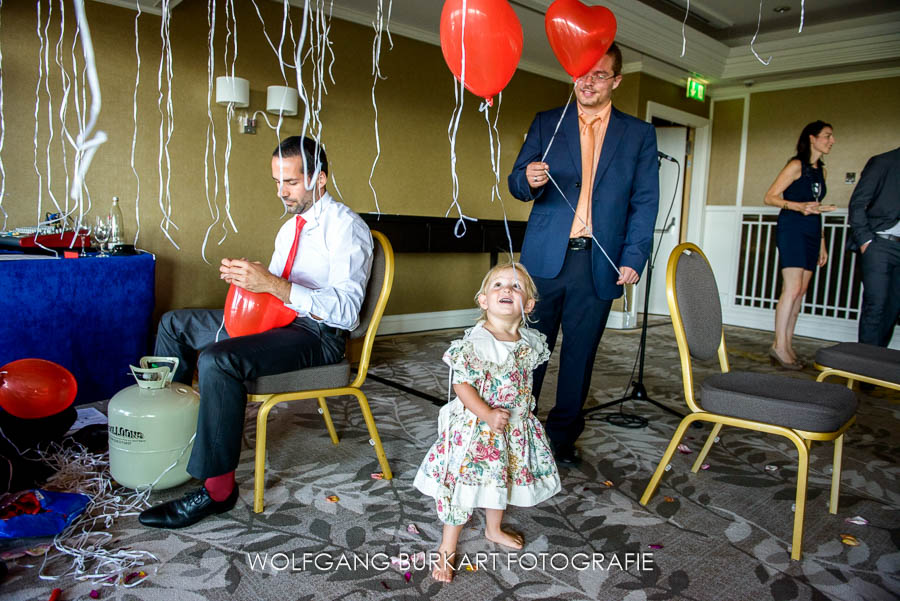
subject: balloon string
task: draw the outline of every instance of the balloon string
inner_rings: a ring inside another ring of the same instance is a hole
[[[572,97],[574,94],[574,86],[572,87],[569,98],[565,103],[564,108],[558,121],[555,127],[554,131],[542,156],[541,161],[543,163],[545,159],[555,138],[557,132],[566,113],[567,109],[571,102]]]
[[[583,227],[587,228],[587,224],[578,214],[575,207],[556,182],[549,172],[549,170],[545,170],[545,174],[571,209]],[[622,277],[622,273],[611,259],[606,251],[591,231],[590,236],[593,241],[601,251],[606,259],[620,278]],[[623,297],[625,306],[624,308],[624,312],[628,313],[628,305],[627,294],[624,294]]]
[[[467,7],[466,0],[462,0],[461,39],[461,69],[459,81],[454,80],[455,105],[448,128],[448,136],[450,144],[452,191],[452,201],[444,216],[449,216],[451,209],[456,206],[459,217],[454,228],[455,237],[460,238],[464,236],[467,230],[465,220],[477,221],[477,219],[465,216],[458,201],[459,193],[459,181],[456,169],[457,158],[456,151],[456,141],[460,119],[464,104],[464,91],[466,64],[465,35],[465,26]]]
[[[760,0],[759,5],[758,23],[757,26],[756,31],[750,43],[750,47],[752,52],[759,62],[766,66],[768,66],[772,58],[771,54],[767,60],[763,60],[756,51],[754,47],[755,40],[757,39],[760,30],[761,24],[761,15],[763,4],[763,0]]]
[[[514,264],[514,250],[509,228],[507,211],[499,190],[500,178],[501,141],[497,125],[499,119],[500,107],[502,103],[502,90],[497,95],[497,110],[492,124],[489,117],[490,106],[486,101],[481,104],[479,111],[484,113],[488,129],[492,168],[494,176],[494,182],[492,187],[491,202],[496,197],[500,202],[503,213],[504,227],[509,247],[509,262]],[[523,304],[520,308],[523,325],[527,322]],[[513,264],[514,281],[519,284],[518,271]],[[496,151],[493,143],[496,137]]]
[[[685,15],[682,25],[682,46],[681,57],[684,57],[686,48],[686,35],[685,31],[686,25],[686,21],[687,21],[690,9],[690,0],[687,0],[687,4],[686,8]]]

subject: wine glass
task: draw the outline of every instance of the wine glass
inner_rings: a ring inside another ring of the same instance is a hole
[[[98,258],[102,258],[111,256],[105,251],[105,245],[109,240],[111,233],[111,225],[107,216],[97,216],[92,231],[92,236],[99,248]]]
[[[819,202],[822,189],[821,188],[821,184],[818,182],[811,182],[811,189],[815,202]]]

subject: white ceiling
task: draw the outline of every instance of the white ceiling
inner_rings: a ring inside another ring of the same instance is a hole
[[[626,72],[642,71],[679,84],[689,75],[699,76],[711,83],[711,93],[750,82],[761,85],[805,78],[860,78],[900,75],[900,0],[691,0],[684,39],[681,34],[687,0],[587,0],[585,4],[606,6],[616,15],[618,26],[616,40],[622,48]],[[390,32],[438,45],[442,0],[333,0],[333,16],[371,26],[380,3],[385,13],[390,9]],[[560,80],[569,80],[550,49],[544,29],[544,13],[553,0],[509,0],[522,24],[525,39],[520,68]],[[762,58],[773,57],[767,66],[755,57],[750,46],[762,2],[760,31],[753,47]],[[136,0],[99,0],[133,8]],[[161,0],[141,0],[142,7],[161,4]],[[801,6],[804,11],[803,31],[799,33]],[[303,6],[305,0],[289,0],[293,6]],[[182,0],[169,0],[172,7]],[[784,6],[788,11],[774,12]]]

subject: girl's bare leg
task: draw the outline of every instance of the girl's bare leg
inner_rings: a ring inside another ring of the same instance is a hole
[[[524,539],[522,535],[518,533],[502,529],[501,524],[504,511],[495,509],[486,509],[486,526],[485,535],[487,539],[498,544],[515,549],[521,549],[524,544]]]
[[[438,549],[438,552],[440,556],[432,571],[432,577],[439,582],[450,582],[453,577],[453,563],[459,536],[464,525],[454,525],[444,524],[442,540]]]

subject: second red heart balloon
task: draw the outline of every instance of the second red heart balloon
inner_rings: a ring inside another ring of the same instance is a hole
[[[601,6],[587,6],[576,0],[555,0],[548,9],[545,15],[545,28],[549,43],[558,60],[565,70],[575,79],[585,74],[604,56],[614,40],[616,32],[616,18],[610,10]]]
[[[454,76],[459,80],[464,80],[465,87],[478,96],[486,99],[491,105],[493,96],[503,90],[513,76],[521,56],[523,41],[523,32],[517,16],[506,0],[466,0],[463,12],[463,0],[446,0],[443,7],[440,25],[441,48],[446,62]],[[465,48],[465,72],[463,75],[463,44]],[[463,16],[465,16],[465,28],[463,41]]]

